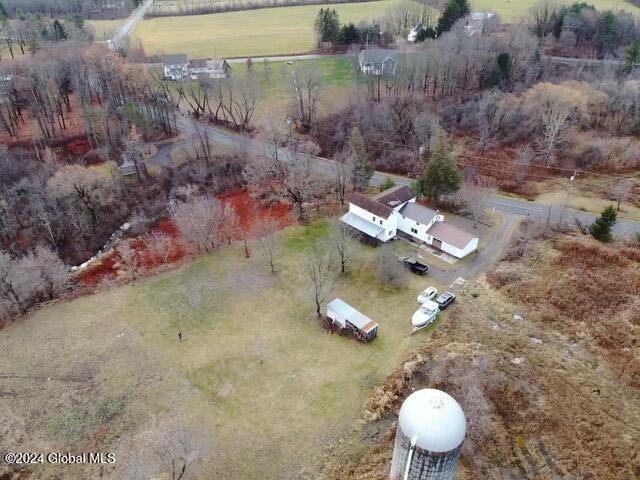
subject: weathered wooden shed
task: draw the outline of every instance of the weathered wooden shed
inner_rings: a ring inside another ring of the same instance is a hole
[[[344,329],[348,329],[354,332],[358,338],[364,342],[368,342],[374,339],[377,335],[379,324],[375,322],[339,298],[337,298],[327,304],[327,317]]]

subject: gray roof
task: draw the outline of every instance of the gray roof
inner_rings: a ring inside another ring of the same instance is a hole
[[[221,69],[228,65],[226,60],[220,59],[202,58],[204,59],[195,59],[189,60],[189,68],[208,68]]]
[[[417,222],[425,225],[431,222],[431,221],[437,214],[437,212],[427,207],[421,205],[414,202],[409,202],[402,207],[399,212],[404,216]]]
[[[167,55],[163,55],[163,63],[165,64],[172,65],[183,64],[187,64],[187,58],[186,54],[171,54]]]
[[[368,333],[380,325],[375,322],[339,298],[336,298],[327,305],[327,309],[333,310],[363,332]]]
[[[360,61],[376,63],[383,62],[389,58],[396,62],[395,57],[396,51],[393,49],[389,49],[373,48],[371,49],[365,49],[360,51],[359,56]]]

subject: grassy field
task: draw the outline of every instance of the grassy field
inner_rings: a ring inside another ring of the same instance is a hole
[[[95,39],[100,41],[108,39],[124,22],[124,19],[119,19],[115,20],[90,20],[86,22],[95,29]]]
[[[277,262],[278,274],[272,275],[256,255],[246,260],[239,246],[228,247],[177,269],[131,285],[116,287],[97,294],[45,308],[0,331],[0,373],[10,374],[3,382],[0,417],[10,420],[0,427],[0,449],[11,447],[18,438],[22,450],[59,451],[67,446],[101,445],[106,452],[135,432],[154,415],[169,418],[184,412],[197,418],[201,429],[213,436],[214,454],[208,454],[210,478],[293,478],[310,468],[316,453],[339,438],[351,438],[364,401],[410,350],[429,339],[428,330],[409,337],[411,315],[417,306],[414,296],[433,281],[410,275],[408,288],[398,291],[381,288],[374,279],[376,250],[359,246],[349,275],[338,282],[331,297],[340,296],[382,324],[377,339],[368,345],[326,333],[315,323],[312,303],[306,291],[303,272],[307,242],[326,234],[326,223],[316,223],[306,227],[292,227],[281,233]],[[117,414],[102,422],[99,412],[116,402]],[[183,342],[177,341],[177,332],[183,333]],[[67,477],[81,476],[69,471]]]
[[[344,105],[350,95],[355,92],[357,76],[353,64],[353,59],[347,56],[339,57],[333,56],[307,60],[295,61],[293,66],[287,65],[283,62],[269,62],[266,72],[263,62],[256,62],[253,67],[253,75],[259,87],[259,98],[252,124],[258,126],[272,126],[275,118],[283,120],[287,117],[293,98],[293,93],[291,85],[291,76],[292,68],[303,66],[315,69],[319,77],[321,86],[318,115],[322,116]],[[233,63],[233,78],[246,78],[249,74],[245,63]],[[175,88],[177,84],[170,84]]]
[[[291,54],[313,50],[316,45],[316,37],[313,28],[313,22],[321,6],[307,6],[285,7],[192,16],[181,16],[150,19],[140,22],[132,33],[132,37],[141,39],[148,53],[187,53],[191,58],[217,55],[221,57],[244,56],[254,56],[276,54]],[[374,2],[328,5],[338,11],[342,22],[357,22],[382,16],[388,7],[399,0],[383,0]]]
[[[537,3],[538,0],[472,0],[472,10],[486,10],[498,12],[503,22],[516,22],[521,19],[526,17],[530,8]],[[594,0],[586,3],[594,6],[599,10],[604,10],[608,9],[615,10],[623,10],[631,12],[640,16],[640,8],[637,7],[627,2],[618,0]],[[567,1],[563,3],[569,4],[574,2]]]

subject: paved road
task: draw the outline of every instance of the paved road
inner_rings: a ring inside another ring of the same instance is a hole
[[[499,194],[492,194],[488,202],[488,207],[504,213],[546,221],[547,217],[554,223],[560,221],[573,224],[577,220],[584,224],[590,224],[595,219],[595,215],[559,206],[533,202],[517,198],[504,196]],[[229,145],[234,145],[249,152],[260,154],[264,152],[264,146],[259,140],[253,139],[212,126],[199,123],[197,127],[206,129],[211,141]],[[376,171],[371,181],[372,185],[381,185],[386,179],[391,178],[396,185],[410,185],[414,180],[409,178]],[[614,233],[619,234],[633,234],[640,231],[640,222],[622,219],[615,224]],[[317,172],[325,174],[333,174],[335,164],[332,160],[320,157],[313,157],[314,168]],[[192,120],[180,116],[177,121],[178,128],[187,135],[194,133],[194,125]],[[161,166],[166,166],[171,164],[168,158],[169,147],[163,146],[152,161]],[[173,144],[176,146],[187,141],[183,140]]]
[[[110,47],[114,47],[118,45],[122,39],[128,35],[143,17],[146,11],[152,4],[154,0],[145,0],[144,3],[134,10],[127,20],[117,31],[107,43]]]

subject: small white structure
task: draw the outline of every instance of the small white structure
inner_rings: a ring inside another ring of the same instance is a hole
[[[336,298],[327,305],[327,317],[332,320],[334,324],[338,324],[343,329],[349,329],[355,332],[358,337],[363,341],[368,342],[374,339],[377,335],[379,324],[375,322],[339,298]]]
[[[395,58],[396,51],[392,49],[371,48],[361,50],[358,56],[358,62],[361,72],[366,75],[380,76],[387,75],[395,75],[397,62]]]
[[[189,72],[187,58],[186,54],[172,54],[163,56],[163,62],[164,78],[176,81],[180,81],[188,78]]]
[[[390,480],[452,480],[456,469],[466,432],[466,420],[463,411],[455,399],[446,393],[435,389],[422,389],[411,394],[404,402],[400,410],[390,475]]]
[[[438,212],[416,203],[416,196],[408,186],[397,186],[383,192],[372,199],[360,194],[353,194],[350,199],[349,211],[340,219],[344,222],[362,233],[369,242],[374,244],[386,242],[396,237],[399,232],[410,236],[416,240],[423,242],[447,253],[457,258],[462,258],[478,249],[479,238],[457,227],[444,223],[444,216]]]
[[[473,36],[477,34],[483,35],[494,31],[499,27],[500,23],[499,17],[495,12],[485,11],[481,11],[477,12],[473,12],[469,15],[467,23],[463,28],[468,36]]]
[[[419,34],[424,28],[421,24],[417,24],[412,27],[407,37],[407,42],[411,43],[415,43]]]
[[[209,78],[214,79],[225,78],[230,76],[232,69],[226,60],[222,60],[206,58],[204,59],[194,59],[189,61],[188,68],[190,77],[194,80],[202,78]]]

